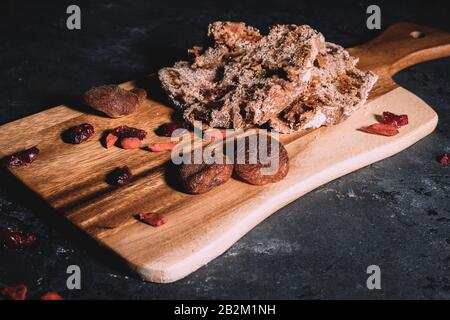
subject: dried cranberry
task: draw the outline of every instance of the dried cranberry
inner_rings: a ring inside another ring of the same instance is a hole
[[[86,141],[95,133],[94,128],[91,124],[85,123],[69,128],[64,134],[64,140],[69,143],[75,144],[79,144],[85,141]]]
[[[31,164],[37,157],[39,153],[39,149],[37,147],[33,147],[22,151],[20,151],[14,154],[4,158],[3,161],[4,165],[8,167],[9,168],[14,168],[18,167],[27,166]]]
[[[450,164],[450,158],[448,154],[443,154],[439,159],[439,163],[443,166],[448,165]]]
[[[0,248],[17,248],[26,247],[31,245],[35,242],[36,238],[33,234],[29,233],[25,233],[13,227],[4,227],[0,229]]]
[[[382,115],[380,123],[389,124],[394,126],[397,128],[399,128],[403,126],[408,124],[408,116],[406,115],[397,115],[393,113],[385,111]]]
[[[165,223],[165,219],[164,218],[161,214],[155,212],[152,212],[148,213],[142,213],[137,216],[137,218],[141,221],[154,227],[157,227]]]
[[[127,166],[122,166],[124,167],[117,168],[110,173],[107,180],[111,184],[121,186],[127,185],[132,176],[132,172],[131,171]]]
[[[145,139],[147,132],[143,130],[137,128],[129,127],[125,125],[122,125],[112,130],[110,133],[116,136],[120,139],[127,138],[137,138],[141,140]]]
[[[360,128],[359,130],[367,133],[380,135],[387,136],[393,136],[399,133],[397,129],[394,125],[381,123],[376,123],[378,124],[373,124],[369,126]]]
[[[13,300],[25,300],[26,298],[27,293],[28,289],[27,286],[23,285],[18,285],[16,286],[3,288],[1,292],[3,296],[8,297]]]
[[[161,124],[156,131],[157,134],[161,136],[171,137],[172,136],[176,137],[184,134],[188,131],[189,127],[186,123],[182,122],[168,122],[170,123]],[[177,132],[174,134],[175,130]]]

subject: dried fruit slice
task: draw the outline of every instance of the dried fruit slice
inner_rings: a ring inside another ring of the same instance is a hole
[[[123,149],[137,149],[141,147],[141,141],[137,138],[123,138],[120,142],[121,145]]]
[[[143,222],[154,227],[157,227],[166,223],[166,222],[164,218],[161,214],[155,212],[152,212],[148,213],[142,213],[138,215],[138,219]]]
[[[118,137],[111,133],[106,134],[105,143],[106,148],[110,148],[114,146],[118,139]]]
[[[40,300],[64,300],[59,293],[55,292],[47,292],[41,296]]]
[[[360,128],[359,131],[361,131],[372,134],[387,136],[393,136],[399,133],[399,132],[395,126],[391,124],[377,123],[378,124],[373,124],[369,126]]]
[[[13,300],[25,300],[26,298],[27,293],[28,289],[27,286],[23,285],[16,285],[18,286],[7,287],[3,288],[1,292],[3,296],[7,297]]]
[[[397,115],[393,113],[386,111],[382,113],[382,116],[380,122],[385,124],[389,124],[394,126],[397,128],[399,128],[408,124],[408,116],[406,115]]]
[[[153,143],[149,144],[148,149],[153,152],[160,152],[169,151],[173,149],[178,143],[178,142],[174,141],[176,142],[160,143]]]

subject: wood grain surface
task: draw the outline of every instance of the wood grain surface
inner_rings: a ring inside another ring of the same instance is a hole
[[[370,102],[346,121],[338,125],[302,133],[280,136],[290,155],[290,172],[282,182],[261,187],[250,185],[234,179],[206,194],[190,195],[180,192],[173,183],[167,169],[170,158],[170,152],[153,153],[143,149],[125,150],[119,148],[105,149],[99,141],[104,131],[123,124],[144,129],[150,132],[143,143],[171,141],[153,133],[159,125],[171,120],[174,110],[152,100],[151,88],[148,99],[135,114],[120,119],[111,119],[70,106],[61,105],[0,127],[0,157],[36,145],[41,151],[39,158],[28,168],[12,169],[13,174],[54,208],[59,215],[63,215],[101,244],[116,253],[135,271],[146,280],[165,283],[180,279],[218,256],[260,222],[280,208],[324,183],[403,150],[433,131],[437,123],[437,115],[427,104],[411,93],[395,84],[391,78],[394,73],[416,63],[450,55],[450,34],[426,27],[405,23],[400,23],[390,27],[378,37],[366,44],[350,49],[350,53],[360,58],[359,68],[373,71],[380,77],[370,97]],[[356,130],[362,126],[374,123],[376,115],[386,110],[409,115],[410,124],[400,129],[400,134],[393,137],[370,135]],[[66,128],[88,121],[95,127],[96,133],[88,142],[77,145],[66,144],[61,139],[61,134]],[[135,173],[131,183],[124,187],[113,187],[106,182],[106,175],[115,168],[125,164]],[[167,223],[157,228],[140,223],[134,217],[135,213],[157,211],[165,216]],[[134,88],[134,81],[121,85],[125,88]]]

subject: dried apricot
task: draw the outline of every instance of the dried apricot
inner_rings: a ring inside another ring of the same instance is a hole
[[[139,106],[145,98],[146,94],[145,90],[137,88],[130,91],[124,89],[116,85],[101,85],[103,86],[94,87],[83,94],[82,101],[87,105],[95,109],[104,113],[112,118],[116,118],[128,115],[134,112]]]

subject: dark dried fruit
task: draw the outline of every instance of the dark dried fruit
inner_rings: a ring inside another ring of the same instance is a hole
[[[30,233],[25,233],[17,228],[11,227],[4,227],[0,229],[0,247],[5,249],[10,248],[19,248],[31,246],[36,240],[36,236]]]
[[[7,287],[3,288],[1,292],[3,296],[7,297],[13,300],[24,300],[26,299],[27,291],[28,291],[27,286],[23,285],[16,285],[18,286]]]
[[[88,123],[84,123],[70,128],[64,133],[64,141],[70,143],[75,144],[79,144],[87,140],[94,135],[95,131],[93,126]]]
[[[109,133],[106,135],[105,142],[105,147],[108,148],[112,148],[110,147],[114,146],[118,139],[119,138],[111,133]]]
[[[381,123],[393,125],[394,127],[399,128],[408,124],[408,116],[406,115],[397,115],[393,113],[385,111],[382,115],[381,119]]]
[[[33,147],[28,149],[20,151],[4,158],[3,160],[3,164],[9,168],[15,168],[25,166],[29,166],[37,157],[40,151],[37,147]]]
[[[369,126],[360,128],[359,131],[362,131],[367,133],[380,135],[387,136],[393,136],[399,133],[397,129],[394,125],[381,123],[376,123],[378,124],[373,124]]]
[[[157,134],[161,136],[171,137],[173,136],[175,137],[180,136],[184,134],[188,131],[189,127],[186,123],[182,122],[168,122],[170,123],[165,123],[160,126],[156,131]],[[175,130],[176,134],[174,135]]]
[[[149,213],[143,213],[139,214],[137,218],[141,221],[145,223],[154,227],[157,227],[164,224],[166,222],[164,218],[161,214],[155,212],[151,212]]]
[[[178,167],[180,182],[185,192],[193,194],[200,194],[205,193],[229,180],[233,171],[233,164],[226,164],[226,156],[223,154],[222,163],[217,163],[209,164],[205,163],[197,164],[182,164]]]
[[[41,296],[40,300],[64,300],[59,293],[55,292],[48,292]]]
[[[443,154],[439,159],[439,163],[443,166],[449,165],[450,163],[450,158],[448,154]]]
[[[140,105],[147,97],[147,93],[144,89],[140,88],[135,88],[131,90],[129,90],[133,93],[137,95],[139,103]]]
[[[151,151],[156,152],[160,152],[169,151],[173,149],[178,143],[178,142],[174,141],[176,142],[162,143],[153,143],[149,144],[148,149]]]
[[[128,115],[135,111],[144,100],[146,96],[145,90],[137,88],[130,91],[124,89],[116,85],[104,85],[92,88],[83,94],[82,101],[87,105],[106,114],[111,117],[116,118]]]
[[[110,173],[107,178],[108,182],[113,185],[122,186],[123,186],[129,183],[129,181],[132,177],[132,173],[130,169],[126,166],[122,166],[124,167],[117,168]]]
[[[111,131],[110,133],[114,135],[120,139],[127,138],[137,138],[140,140],[146,139],[145,138],[147,134],[148,133],[144,130],[123,125],[116,128]]]
[[[122,139],[121,139],[120,143],[123,149],[137,149],[141,147],[141,140],[140,140],[137,138],[124,138]]]
[[[257,134],[249,137],[244,138],[245,144],[237,143],[235,162],[235,174],[241,179],[253,185],[263,185],[268,183],[272,183],[280,181],[285,178],[289,170],[289,159],[287,151],[281,143],[269,136]],[[260,149],[266,148],[265,153]]]

